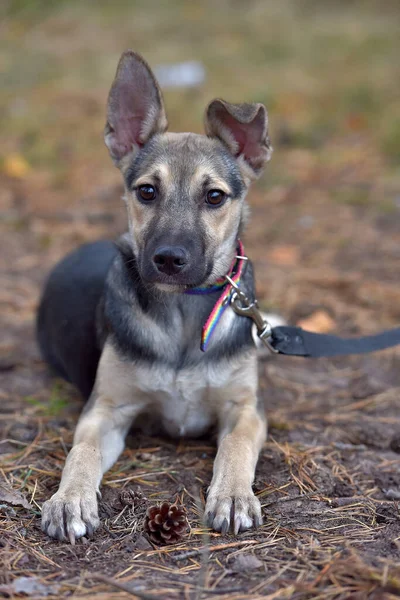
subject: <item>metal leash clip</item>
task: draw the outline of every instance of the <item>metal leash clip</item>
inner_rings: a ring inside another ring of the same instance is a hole
[[[230,298],[230,304],[235,313],[241,316],[245,316],[252,319],[257,329],[257,335],[264,345],[273,353],[280,353],[273,346],[271,343],[272,329],[270,324],[264,318],[257,304],[257,300],[251,301],[248,299],[246,295],[239,287],[229,276],[225,276],[227,280],[234,290]]]

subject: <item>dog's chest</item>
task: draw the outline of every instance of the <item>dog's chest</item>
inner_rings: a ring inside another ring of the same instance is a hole
[[[129,324],[128,352],[121,366],[134,403],[139,402],[143,407],[138,425],[152,432],[161,429],[174,437],[203,435],[215,423],[232,376],[237,360],[226,349],[238,333],[237,324],[240,318],[229,308],[223,314],[215,329],[206,354],[200,351],[201,329],[213,307],[212,301],[203,306],[204,298],[193,296],[172,297],[164,308],[163,318],[155,319],[152,314],[138,308],[127,312],[124,322]],[[149,357],[143,360],[144,349],[148,352]],[[122,329],[116,327],[117,339]]]
[[[218,406],[218,390],[223,382],[223,376],[217,375],[212,367],[205,365],[199,365],[192,368],[183,369],[176,372],[167,368],[161,369],[152,368],[141,373],[140,380],[136,382],[148,399],[148,408],[146,412],[150,427],[155,426],[164,430],[173,437],[202,435],[215,423]]]
[[[193,372],[185,371],[178,373],[171,385],[165,388],[158,398],[158,406],[162,420],[163,427],[170,435],[187,436],[185,435],[193,436],[200,435],[206,431],[211,425],[214,420],[214,412],[210,398],[209,390],[206,377],[200,375]]]

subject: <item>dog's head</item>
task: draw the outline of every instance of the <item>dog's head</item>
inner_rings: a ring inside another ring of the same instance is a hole
[[[217,98],[208,105],[205,115],[205,135],[189,133],[166,133],[168,125],[160,89],[148,65],[138,54],[128,51],[122,55],[109,96],[105,141],[113,160],[123,174],[131,237],[140,275],[147,282],[169,291],[180,291],[187,287],[212,283],[227,272],[235,254],[237,240],[246,217],[245,196],[251,180],[257,177],[273,151],[269,143],[267,111],[262,104],[230,104]]]

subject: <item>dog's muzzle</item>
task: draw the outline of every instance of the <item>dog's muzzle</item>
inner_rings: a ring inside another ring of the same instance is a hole
[[[174,240],[170,243],[166,240],[159,239],[154,242],[149,244],[142,252],[138,262],[140,273],[144,280],[149,283],[183,287],[201,285],[206,278],[209,268],[200,244],[195,244],[192,239],[188,241]]]
[[[173,276],[183,272],[188,267],[189,261],[189,257],[187,252],[184,248],[177,246],[163,246],[157,248],[152,260],[158,272],[168,276]]]

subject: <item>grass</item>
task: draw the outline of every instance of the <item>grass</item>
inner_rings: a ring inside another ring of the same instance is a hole
[[[69,401],[69,396],[66,392],[66,386],[62,380],[57,380],[52,387],[49,395],[46,399],[29,396],[25,397],[25,401],[32,406],[37,408],[40,414],[47,416],[59,416],[67,408]]]

